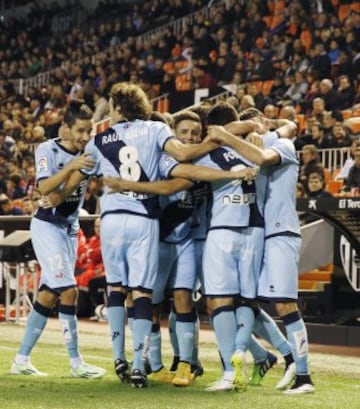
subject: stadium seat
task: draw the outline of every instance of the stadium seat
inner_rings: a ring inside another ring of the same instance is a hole
[[[269,94],[274,83],[274,80],[265,80],[262,85],[262,92],[264,95],[265,96],[269,95]]]
[[[351,117],[352,115],[352,109],[345,109],[341,111],[343,118],[343,120],[345,120]]]
[[[298,125],[300,133],[301,132],[303,132],[305,130],[306,126],[306,118],[304,114],[296,114],[295,117],[295,119]]]
[[[331,180],[336,180],[337,175],[341,172],[341,168],[337,168],[333,170],[331,176]]]
[[[327,184],[326,190],[331,193],[335,195],[338,194],[343,185],[343,181],[341,180],[330,180]]]
[[[189,91],[191,88],[191,83],[190,76],[187,74],[178,74],[175,79],[175,84],[177,92],[178,91]]]
[[[325,182],[326,184],[330,181],[331,177],[331,170],[328,168],[324,168],[324,172]]]
[[[300,40],[303,45],[305,48],[307,53],[308,53],[311,47],[312,43],[312,35],[310,31],[311,30],[306,29],[302,31],[300,35]]]
[[[360,117],[360,108],[354,108],[352,111],[351,117]]]
[[[342,22],[348,17],[348,16],[350,12],[350,4],[342,4],[339,6],[338,13],[338,17],[341,23]]]

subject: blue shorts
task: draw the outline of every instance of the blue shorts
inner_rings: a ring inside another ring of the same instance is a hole
[[[217,229],[209,231],[205,244],[203,260],[204,282],[204,290],[206,296],[235,296],[240,294],[243,297],[249,299],[255,299],[257,295],[257,286],[263,254],[264,236],[264,230],[261,228],[251,228],[225,229]]]
[[[139,216],[123,213],[125,214],[108,214],[101,220],[100,229],[101,248],[105,270],[107,283],[111,285],[115,285],[152,292],[158,267],[159,239],[159,225],[158,220],[151,219]]]
[[[196,279],[195,286],[194,290],[199,290],[203,293],[203,272],[202,268],[203,262],[203,255],[205,243],[205,239],[201,240],[200,239],[196,239],[194,240],[195,250],[196,272]]]
[[[41,278],[39,286],[45,286],[55,291],[76,286],[76,281],[74,277],[74,273],[77,251],[77,233],[73,234],[69,233],[69,228],[64,226],[54,224],[34,218],[32,218],[30,225],[32,244],[38,261],[41,267]]]
[[[288,236],[276,236],[265,240],[264,259],[259,281],[258,294],[260,298],[276,301],[287,300],[298,300],[298,267],[301,244],[301,238]]]
[[[161,242],[160,244],[159,259],[159,269],[152,299],[154,304],[158,304],[164,300],[166,290],[186,289],[193,291],[195,283],[196,275],[195,250],[193,239],[189,237],[176,244],[172,244]]]

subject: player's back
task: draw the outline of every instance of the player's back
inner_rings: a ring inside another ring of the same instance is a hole
[[[86,147],[86,151],[90,152],[97,163],[92,174],[104,176],[120,177],[127,180],[138,181],[154,181],[159,179],[159,164],[161,152],[167,140],[174,135],[168,126],[160,122],[137,120],[131,122],[120,122],[104,132],[97,135]],[[109,194],[106,187],[101,200],[101,211],[103,215],[109,212],[126,212],[144,215],[148,217],[158,217],[158,198],[152,195],[138,194],[131,192]]]

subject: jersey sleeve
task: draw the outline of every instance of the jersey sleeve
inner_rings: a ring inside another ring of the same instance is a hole
[[[298,160],[296,156],[296,153],[294,145],[291,141],[287,139],[282,138],[275,141],[270,148],[271,149],[277,152],[280,156],[281,160],[281,164],[288,164],[293,163],[298,164]]]
[[[270,131],[263,136],[264,146],[265,149],[270,148],[279,138],[279,134],[275,131]]]
[[[157,138],[157,143],[160,150],[164,150],[165,145],[168,140],[175,137],[174,133],[169,126],[161,122],[158,122],[154,121],[153,126],[157,128],[156,136]]]
[[[167,153],[163,153],[161,156],[159,164],[160,175],[162,179],[167,179],[171,177],[170,175],[172,170],[179,164],[179,162]]]
[[[96,146],[95,147],[94,140],[96,138],[92,138],[87,144],[84,151],[86,153],[88,153],[90,158],[96,161],[96,162],[95,166],[91,169],[81,169],[80,172],[88,176],[96,176],[98,177],[102,176],[100,169],[100,153]]]
[[[58,169],[54,169],[55,165],[54,160],[54,155],[52,150],[48,143],[41,143],[38,147],[35,153],[36,173],[36,177],[37,181],[47,178],[51,177]]]

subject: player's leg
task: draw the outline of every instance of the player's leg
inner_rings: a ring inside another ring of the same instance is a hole
[[[125,254],[127,244],[125,239],[122,237],[124,220],[124,215],[108,215],[102,219],[100,231],[101,243],[101,249],[105,266],[106,278],[108,285],[107,314],[109,324],[112,346],[115,372],[122,382],[128,380],[129,368],[125,353],[125,321],[126,317],[125,306],[125,302],[127,291],[127,268]]]
[[[216,337],[223,364],[224,373],[220,379],[208,388],[209,391],[225,390],[229,390],[233,388],[232,382],[234,377],[234,371],[231,362],[231,358],[235,351],[235,341],[237,326],[233,302],[233,296],[240,292],[238,277],[237,263],[231,255],[235,253],[233,245],[235,232],[220,229],[218,230],[210,230],[205,243],[203,260],[204,290],[207,302],[207,309],[211,316],[211,321]]]
[[[173,290],[174,305],[176,312],[176,332],[179,348],[179,362],[173,384],[177,386],[187,386],[191,384],[195,378],[191,371],[191,360],[193,352],[195,336],[195,324],[197,316],[192,301],[192,294],[195,283],[196,271],[194,242],[191,237],[184,240],[180,243],[176,244],[176,261],[169,282],[169,288]]]
[[[31,364],[30,355],[33,348],[36,344],[44,329],[51,312],[55,305],[58,295],[43,287],[40,291],[27,320],[25,332],[18,351],[12,364],[11,371],[12,374],[21,375],[25,375],[46,376],[47,374],[38,370]]]
[[[158,269],[159,247],[158,239],[159,235],[159,228],[158,221],[144,218],[134,217],[127,215],[126,222],[126,236],[127,243],[126,258],[128,263],[129,273],[128,278],[133,297],[134,304],[133,338],[134,350],[132,371],[130,377],[131,384],[135,387],[144,387],[147,383],[147,378],[144,365],[150,343],[151,330],[152,326],[152,294],[156,280]]]

